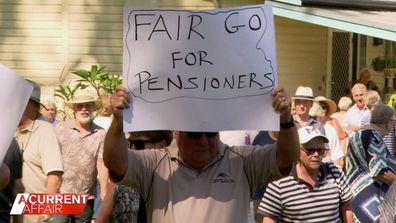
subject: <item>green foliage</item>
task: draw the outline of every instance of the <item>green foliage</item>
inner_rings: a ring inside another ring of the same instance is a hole
[[[112,94],[115,90],[115,89],[118,85],[122,84],[122,77],[119,75],[109,75],[108,78],[102,81],[102,89],[107,93],[108,93]]]
[[[59,85],[59,88],[57,89],[55,89],[55,93],[54,96],[62,98],[65,101],[69,101],[72,99],[73,99],[75,92],[80,89],[84,89],[89,86],[81,83],[79,83],[72,88],[71,89],[70,85]]]
[[[97,95],[100,96],[100,90],[102,89],[107,93],[113,93],[113,90],[114,92],[116,86],[122,83],[122,79],[120,76],[116,75],[112,75],[110,74],[106,71],[104,66],[98,68],[98,66],[96,65],[92,65],[90,71],[82,69],[73,72],[71,73],[75,74],[81,78],[81,79],[76,81],[83,83],[87,83],[91,85],[96,91]]]
[[[387,60],[381,57],[377,57],[373,59],[372,64],[374,70],[377,71],[382,71],[386,68],[396,68],[396,60]]]

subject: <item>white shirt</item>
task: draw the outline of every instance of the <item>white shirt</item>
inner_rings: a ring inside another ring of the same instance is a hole
[[[349,136],[354,132],[347,128],[349,125],[360,126],[361,126],[361,119],[369,113],[370,113],[370,110],[369,110],[366,105],[361,111],[358,107],[355,103],[351,108],[349,108],[345,115],[343,125],[347,132]]]
[[[323,160],[324,162],[333,161],[334,161],[345,156],[341,148],[339,138],[336,130],[331,124],[327,123],[324,125],[326,136],[329,141],[328,146],[329,144],[329,152]]]

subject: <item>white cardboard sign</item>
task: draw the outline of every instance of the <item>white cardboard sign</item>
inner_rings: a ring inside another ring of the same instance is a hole
[[[275,130],[279,128],[279,116],[273,111],[271,92],[277,84],[277,70],[275,49],[274,24],[271,4],[255,6],[205,11],[174,10],[166,9],[142,9],[124,8],[124,41],[123,70],[124,84],[128,89],[133,99],[130,110],[124,111],[124,131],[158,130],[163,129],[189,131],[251,130]]]
[[[6,67],[0,63],[0,109],[0,122],[2,126],[0,129],[0,162],[2,162],[5,156],[11,142],[13,138],[18,124],[21,118],[33,89],[34,87],[17,74]]]

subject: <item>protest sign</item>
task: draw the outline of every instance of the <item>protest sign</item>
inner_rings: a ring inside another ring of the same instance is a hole
[[[21,118],[33,89],[34,87],[17,74],[6,67],[0,63],[0,108],[2,108],[0,114],[0,122],[2,126],[0,129],[0,161],[2,162],[15,133],[18,124]]]
[[[260,5],[247,7],[201,11],[158,9],[142,9],[124,8],[124,41],[123,72],[124,82],[133,99],[130,110],[124,111],[124,131],[131,131],[168,129],[172,130],[197,131],[240,130],[278,129],[279,121],[278,115],[273,111],[271,93],[277,82],[277,73],[275,49],[274,28],[272,9],[270,5]]]

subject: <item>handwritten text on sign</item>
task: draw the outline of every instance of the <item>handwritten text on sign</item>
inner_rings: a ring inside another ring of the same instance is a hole
[[[216,101],[216,103],[207,103],[203,110],[197,110],[197,114],[213,109],[227,111],[232,105],[231,100],[268,95],[274,87],[276,79],[275,47],[273,33],[273,18],[269,5],[259,7],[248,7],[235,9],[206,11],[164,10],[135,10],[126,8],[124,16],[124,77],[128,88],[134,96],[134,117],[139,114],[138,110],[150,112],[148,108],[141,110],[139,104],[156,109],[160,109],[157,104],[170,107],[168,101],[178,101],[181,108],[202,101]],[[231,129],[247,128],[248,126],[231,127],[223,126],[216,121],[216,127],[207,127],[211,129]],[[168,126],[165,128],[197,129],[190,125],[182,126]],[[262,97],[259,103],[270,105],[270,101]],[[198,127],[208,130],[201,122]],[[172,116],[180,118],[177,111]],[[196,119],[203,115],[191,115]],[[148,128],[161,128],[157,126]],[[239,106],[242,101],[238,100]]]

